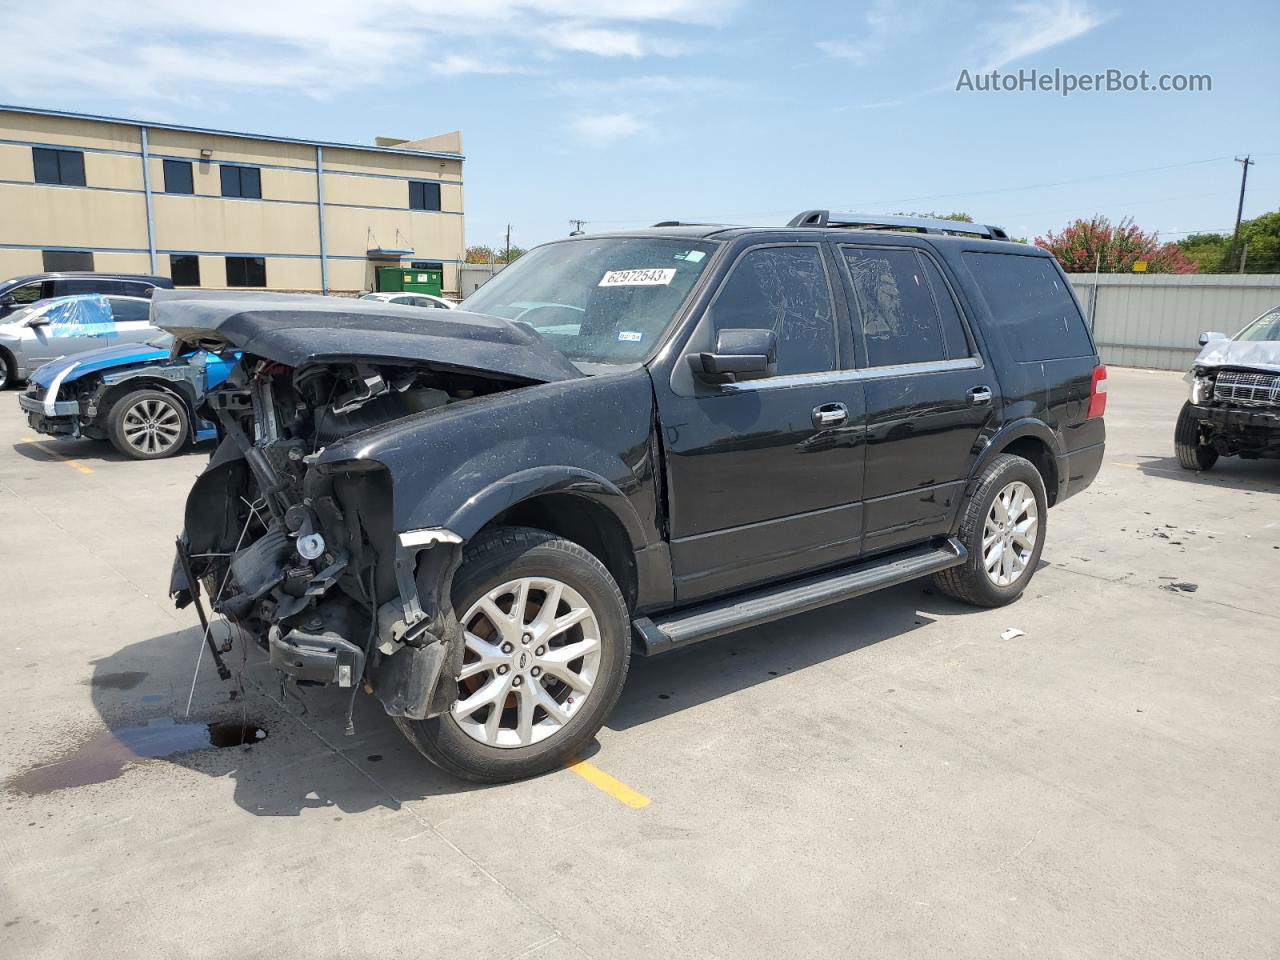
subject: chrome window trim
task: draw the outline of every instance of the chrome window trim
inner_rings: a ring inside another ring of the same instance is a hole
[[[721,385],[724,392],[737,392],[810,385],[888,379],[904,376],[935,374],[963,370],[981,370],[986,366],[980,356],[973,356],[951,360],[931,361],[909,364],[891,365],[766,378]]]

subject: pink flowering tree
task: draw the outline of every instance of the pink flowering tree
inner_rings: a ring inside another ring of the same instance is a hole
[[[1097,215],[1088,220],[1078,219],[1059,233],[1051,232],[1042,237],[1036,237],[1034,243],[1052,252],[1066,272],[1093,273],[1096,267],[1102,273],[1131,273],[1136,261],[1147,261],[1147,273],[1195,273],[1198,265],[1187,257],[1179,247],[1172,243],[1161,243],[1158,234],[1144,232],[1127,217],[1114,226],[1106,216]]]

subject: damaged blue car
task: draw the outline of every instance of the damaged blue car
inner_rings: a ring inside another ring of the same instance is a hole
[[[239,352],[223,356],[203,350],[188,351],[174,358],[171,354],[173,336],[159,333],[146,343],[124,343],[56,359],[36,369],[18,400],[32,429],[46,435],[109,440],[117,450],[134,459],[151,460],[175,455],[190,443],[215,438],[216,428],[196,413],[206,392],[222,384],[239,359]]]

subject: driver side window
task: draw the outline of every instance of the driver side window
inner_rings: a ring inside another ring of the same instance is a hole
[[[711,311],[716,334],[725,329],[766,329],[774,331],[777,339],[777,375],[801,374],[828,371],[836,367],[836,352],[832,297],[820,250],[816,246],[796,245],[760,248],[749,251],[740,258],[718,294]]]
[[[24,305],[32,303],[44,297],[43,289],[46,283],[34,282],[17,287],[10,291],[8,295],[13,298],[14,305]]]

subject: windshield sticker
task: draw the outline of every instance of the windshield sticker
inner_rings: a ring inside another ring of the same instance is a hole
[[[669,285],[676,274],[676,268],[649,268],[643,269],[612,270],[606,272],[598,284],[601,287]]]
[[[691,250],[675,255],[674,259],[687,261],[693,263],[699,263],[706,255],[704,251],[698,250]]]
[[[643,332],[639,331],[620,331],[617,336],[618,342],[633,342],[637,343],[642,341],[643,337]]]

